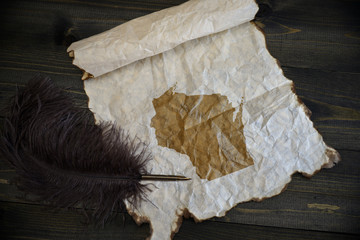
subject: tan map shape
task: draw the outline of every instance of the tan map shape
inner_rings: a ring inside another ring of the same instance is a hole
[[[155,128],[156,137],[160,146],[167,147],[175,150],[180,153],[188,155],[191,161],[196,168],[196,171],[200,178],[205,179],[212,180],[217,178],[239,170],[254,164],[253,160],[246,150],[245,139],[243,133],[243,125],[241,119],[242,106],[240,105],[234,120],[234,114],[236,110],[229,102],[226,96],[221,96],[220,94],[188,96],[182,93],[174,93],[172,87],[161,96],[153,100],[153,105],[157,114],[152,119],[151,126]]]

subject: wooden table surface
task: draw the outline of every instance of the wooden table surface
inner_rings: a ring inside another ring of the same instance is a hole
[[[343,160],[334,168],[322,170],[310,179],[306,178],[299,174],[295,174],[286,191],[277,196],[259,203],[251,202],[240,204],[227,213],[225,217],[211,219],[201,223],[196,223],[191,219],[185,219],[174,239],[358,239],[360,232],[360,185],[360,26],[359,1],[311,0],[261,0],[256,22],[264,31],[270,53],[280,61],[286,77],[294,81],[297,93],[312,112],[312,120],[327,144],[338,150]],[[110,0],[104,1],[47,0],[43,1],[14,1],[2,2],[0,12],[1,23],[0,30],[0,107],[3,108],[18,86],[22,86],[37,73],[47,74],[61,87],[66,89],[83,107],[87,107],[87,98],[83,90],[80,70],[72,64],[66,52],[66,47],[54,38],[59,19],[67,19],[74,24],[72,33],[79,39],[99,33],[137,17],[182,3],[185,0]],[[150,229],[148,224],[137,226],[128,215],[125,215],[125,226],[121,215],[103,229],[84,226],[81,222],[82,217],[73,212],[62,210],[55,212],[43,205],[24,200],[21,193],[7,181],[16,175],[1,156],[0,164],[0,239],[145,239]],[[4,113],[0,112],[0,120],[3,120]]]

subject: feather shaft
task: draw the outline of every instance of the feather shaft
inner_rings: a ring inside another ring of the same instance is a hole
[[[141,178],[141,180],[156,181],[185,181],[190,180],[192,179],[184,176],[174,175],[142,175]]]

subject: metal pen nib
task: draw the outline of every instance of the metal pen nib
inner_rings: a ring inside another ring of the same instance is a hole
[[[178,175],[153,175],[149,174],[151,175],[143,175],[141,176],[141,180],[156,181],[183,181],[190,180],[192,179],[184,176]]]

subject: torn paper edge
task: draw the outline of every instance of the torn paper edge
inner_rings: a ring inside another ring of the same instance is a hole
[[[331,147],[327,146],[326,153],[327,159],[328,157],[328,162],[324,164],[318,169],[314,170],[311,174],[305,173],[301,173],[307,177],[311,177],[323,168],[328,168],[333,166],[340,161],[340,156],[338,152]],[[192,217],[198,222],[202,221],[207,219],[199,219],[194,216],[188,209],[181,209],[179,214],[177,214],[178,217],[176,229],[172,232],[171,237],[178,231],[182,223],[183,217]],[[295,93],[294,83],[292,81],[292,90],[296,97],[301,107],[310,120],[311,112],[305,105],[301,100]],[[149,219],[145,217],[136,215],[136,213],[129,211],[129,214],[133,217],[135,221],[139,224],[146,222],[149,222]],[[87,68],[83,68],[78,65],[80,69],[84,71],[83,80],[84,80],[90,77],[94,77],[95,76],[88,72],[91,72],[91,70],[87,71]],[[275,194],[271,197],[276,196],[283,192],[286,188],[288,184],[292,179],[292,175],[299,171],[294,171],[290,176],[289,182],[285,184],[281,191],[277,194]],[[77,59],[76,55],[75,50],[70,50],[69,53],[74,59],[74,65],[77,65],[75,59]],[[270,198],[269,197],[265,197],[260,199],[256,198],[249,199],[249,201],[261,201],[265,199]],[[265,35],[263,31],[257,26],[253,23],[259,31],[263,33],[265,40]],[[148,56],[144,56],[144,58],[159,54],[158,53]],[[150,222],[151,235],[153,233]],[[181,42],[175,46],[184,43]],[[313,127],[317,132],[317,130],[313,125]],[[248,201],[244,201],[237,204],[242,203]],[[226,211],[226,212],[230,211],[232,208]],[[280,65],[278,61],[277,62],[280,68]],[[200,38],[200,36],[194,38]],[[267,46],[265,45],[265,46],[267,50]],[[283,76],[285,74],[282,72]],[[132,62],[127,63],[128,64]]]
[[[279,192],[273,195],[268,197],[256,198],[252,198],[249,200],[240,202],[235,205],[231,208],[225,211],[225,213],[221,216],[214,216],[217,217],[221,217],[225,216],[228,212],[234,208],[239,204],[252,201],[259,202],[279,195],[284,192],[289,184],[292,180],[294,174],[298,173],[302,174],[305,178],[310,178],[324,168],[331,168],[337,164],[341,159],[340,155],[335,149],[331,147],[326,144],[326,149],[325,154],[328,160],[327,162],[322,165],[317,169],[313,170],[311,174],[304,172],[299,171],[295,171],[290,174],[288,183],[287,181]],[[171,233],[170,238],[173,239],[174,235],[178,232],[182,224],[184,218],[193,218],[196,223],[197,223],[210,219],[205,217],[204,219],[198,218],[193,214],[186,208],[178,210],[180,211],[177,214],[176,227]],[[307,107],[296,93],[294,81],[290,80],[291,82],[291,89],[292,93],[296,96],[296,101],[298,102],[299,106],[304,112],[307,117],[312,124],[312,126],[319,134],[321,136],[319,132],[314,126],[313,122],[311,120],[311,116],[312,112]],[[147,239],[151,238],[153,231],[150,220],[146,217],[138,215],[129,208],[128,207],[128,212],[134,219],[137,224],[140,225],[143,223],[148,223],[150,227],[150,234]],[[276,62],[278,66],[281,70],[283,76],[285,76],[281,68],[280,62],[275,58],[274,58],[268,50],[266,40],[266,35],[262,29],[255,23],[252,20],[251,23],[255,26],[257,30],[261,32],[265,41],[265,46],[269,54]]]

